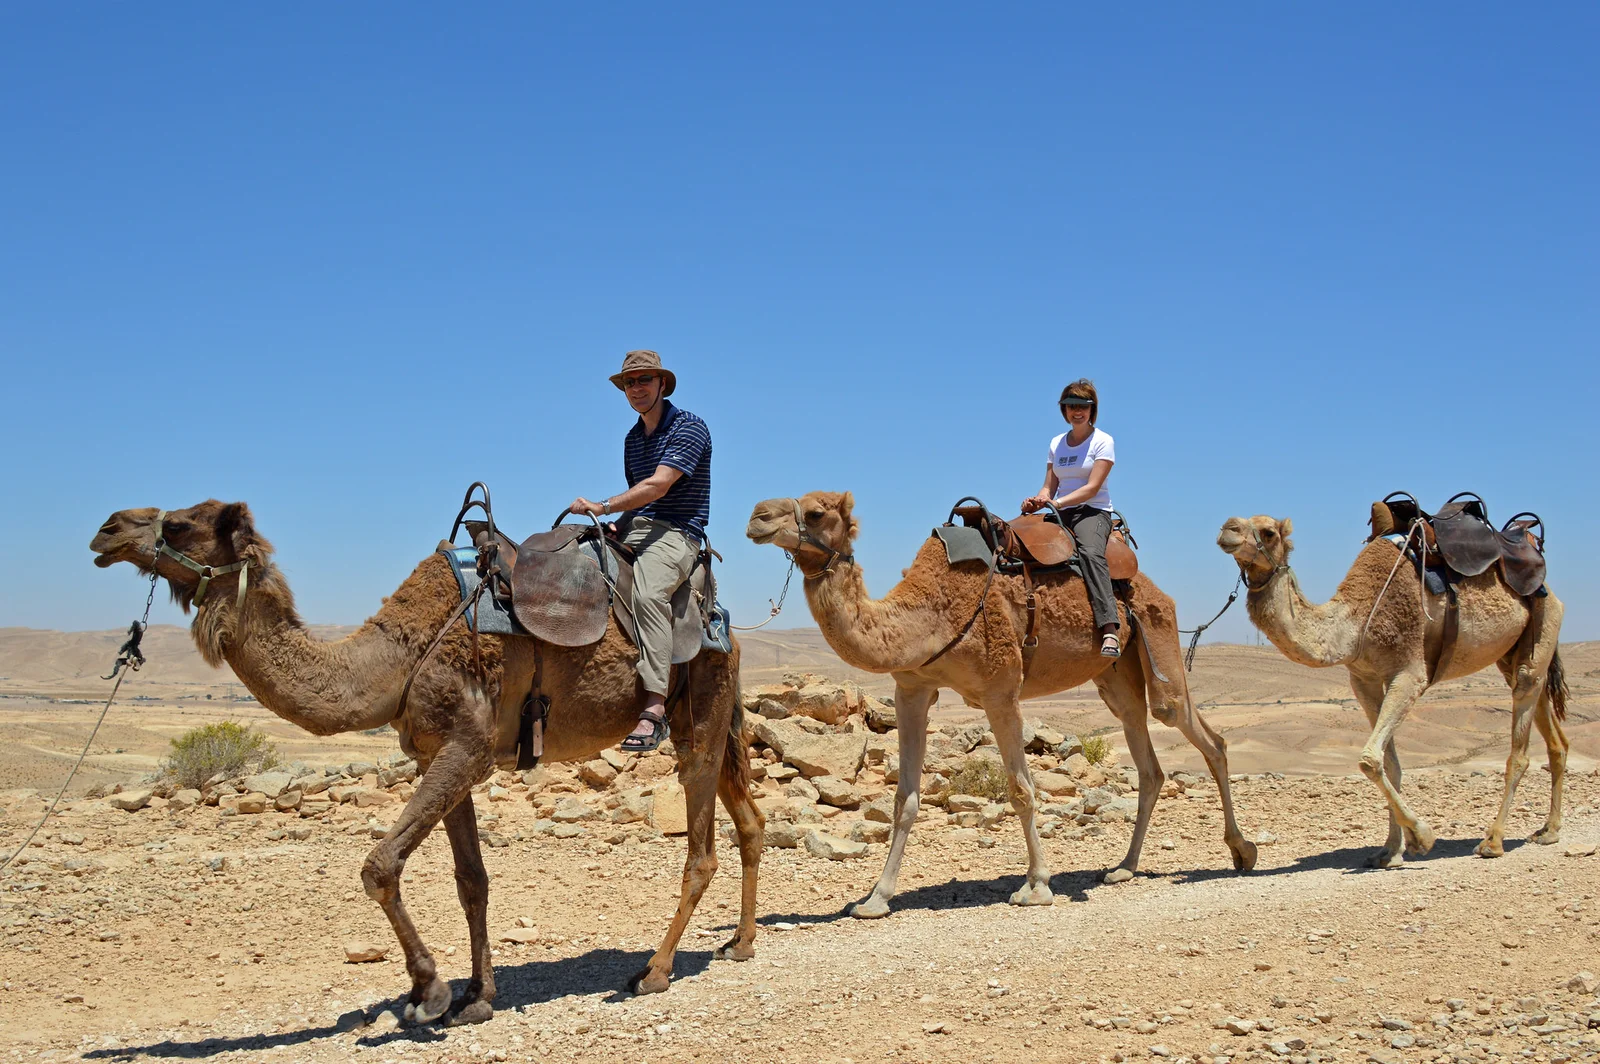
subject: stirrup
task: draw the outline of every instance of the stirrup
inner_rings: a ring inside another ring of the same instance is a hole
[[[1101,638],[1100,654],[1105,657],[1116,659],[1120,658],[1120,637],[1115,633],[1106,633]],[[1107,640],[1112,641],[1108,646]]]
[[[641,713],[639,719],[651,723],[653,732],[648,736],[631,733],[619,743],[619,749],[625,752],[641,754],[655,752],[670,736],[670,730],[665,715],[657,716],[647,713]]]

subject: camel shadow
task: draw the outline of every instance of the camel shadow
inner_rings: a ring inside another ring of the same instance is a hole
[[[1353,875],[1397,870],[1369,867],[1366,862],[1378,849],[1377,844],[1359,847],[1345,847],[1297,857],[1288,864],[1264,868],[1259,866],[1247,875],[1252,878],[1277,876],[1330,869]],[[1435,861],[1469,858],[1477,859],[1476,848],[1481,838],[1439,839],[1427,855],[1420,857],[1408,855],[1405,859],[1406,866],[1427,864]],[[1199,882],[1238,877],[1242,874],[1230,869],[1212,868],[1170,874],[1156,877],[1179,883]],[[1526,844],[1526,840],[1505,840],[1504,847],[1507,855]]]

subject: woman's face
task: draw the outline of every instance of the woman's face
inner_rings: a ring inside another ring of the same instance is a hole
[[[1091,407],[1086,405],[1063,405],[1061,409],[1064,418],[1075,433],[1080,433],[1090,425],[1090,415]]]

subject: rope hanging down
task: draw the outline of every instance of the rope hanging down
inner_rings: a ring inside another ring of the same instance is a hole
[[[1224,614],[1237,599],[1239,588],[1243,578],[1243,569],[1240,574],[1225,604],[1210,620],[1191,630],[1180,629],[1179,634],[1192,634],[1185,655],[1185,671],[1192,671],[1192,666],[1201,634]]]
[[[124,679],[143,665],[145,660],[140,648],[142,636],[148,627],[148,619],[158,576],[152,571],[150,588],[142,619],[130,624],[128,639],[121,646],[112,673],[104,679],[116,678],[116,682],[78,758],[45,814],[23,842],[0,865],[0,872],[6,871],[31,843],[56,808],[86,756],[109,710]]]
[[[780,595],[775,603],[769,598],[770,616],[756,625],[748,626],[729,625],[732,630],[741,631],[752,631],[763,627],[779,615],[785,601],[795,566],[794,554],[788,554],[789,562],[789,568]]]

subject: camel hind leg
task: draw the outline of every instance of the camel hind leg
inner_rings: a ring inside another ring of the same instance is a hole
[[[748,756],[742,732],[741,714],[736,710],[728,735],[718,783],[718,793],[734,824],[740,854],[742,871],[740,918],[734,937],[714,952],[715,958],[742,961],[753,958],[756,929],[756,906],[759,865],[764,845],[764,817],[751,795]]]
[[[1137,669],[1126,660],[1101,673],[1094,681],[1103,701],[1122,724],[1124,737],[1139,774],[1138,811],[1129,848],[1122,862],[1102,877],[1102,883],[1115,884],[1129,881],[1137,870],[1146,833],[1165,778],[1149,738],[1144,685]]]
[[[900,772],[896,790],[890,850],[880,876],[869,896],[848,908],[849,914],[859,919],[874,919],[887,916],[890,911],[889,903],[896,893],[898,873],[909,834],[915,823],[920,803],[920,786],[925,753],[928,711],[938,694],[938,688],[912,688],[901,683],[897,676],[895,697],[898,722]]]
[[[487,908],[489,889],[489,878],[483,862],[476,824],[475,809],[470,790],[444,818],[452,853],[458,896],[467,918],[473,975],[461,998],[453,1002],[445,1021],[447,1027],[485,1022],[493,1017],[493,1003],[496,993],[487,928]]]
[[[1563,785],[1568,742],[1556,718],[1548,684],[1556,653],[1556,638],[1559,631],[1559,613],[1552,619],[1541,606],[1534,609],[1541,616],[1529,618],[1530,629],[1537,624],[1540,632],[1536,638],[1522,640],[1514,650],[1496,664],[1511,688],[1513,704],[1511,740],[1501,806],[1476,851],[1482,857],[1502,856],[1504,832],[1515,798],[1515,793],[1528,766],[1528,742],[1532,726],[1537,722],[1548,749],[1552,791],[1550,814],[1544,827],[1532,837],[1536,842],[1553,843],[1559,839],[1561,789]]]
[[[678,776],[684,792],[688,825],[688,846],[679,904],[667,933],[645,967],[629,980],[629,989],[636,994],[660,993],[668,988],[678,945],[706,888],[718,868],[715,850],[715,804],[718,767],[709,755],[680,749]]]
[[[1559,841],[1562,824],[1562,805],[1569,744],[1548,694],[1543,694],[1540,699],[1534,719],[1547,748],[1551,795],[1546,823],[1529,838],[1539,844],[1553,844]]]

